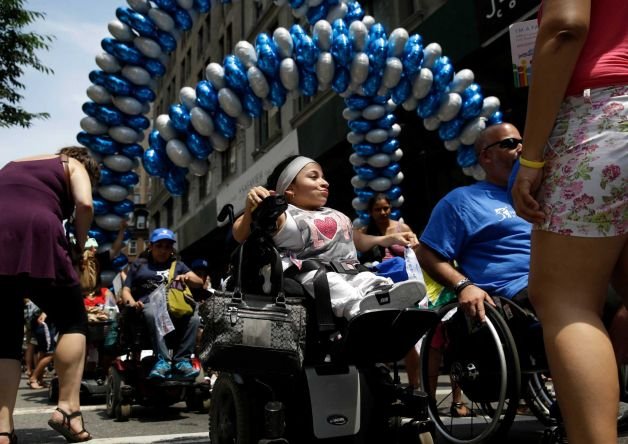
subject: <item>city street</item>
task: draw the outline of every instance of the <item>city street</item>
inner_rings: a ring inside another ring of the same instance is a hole
[[[207,431],[208,416],[206,412],[192,412],[187,410],[184,402],[171,406],[160,417],[152,408],[133,406],[131,419],[127,422],[120,422],[107,418],[102,399],[82,406],[86,427],[94,437],[93,443],[121,444],[126,443],[168,443],[187,444],[208,442]],[[65,439],[48,427],[47,422],[53,407],[48,401],[47,390],[31,390],[22,379],[15,414],[15,426],[21,444],[64,443]],[[544,427],[532,416],[518,415],[509,435],[508,443],[520,444],[539,443]],[[617,441],[621,444],[628,444],[628,435]]]

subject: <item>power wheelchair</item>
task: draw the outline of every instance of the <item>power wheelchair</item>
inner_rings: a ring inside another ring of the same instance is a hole
[[[396,364],[437,320],[436,312],[413,308],[372,310],[361,313],[348,322],[333,318],[327,295],[313,298],[306,294],[300,284],[284,275],[278,253],[271,239],[277,219],[287,206],[282,196],[270,196],[254,211],[250,237],[235,251],[229,288],[243,292],[245,300],[271,301],[285,291],[285,300],[289,303],[303,304],[307,310],[304,364],[278,367],[265,358],[263,349],[249,355],[229,356],[202,362],[220,373],[213,387],[209,415],[209,436],[211,444],[391,443],[423,444],[432,443],[433,426],[427,415],[427,394],[401,384]],[[229,215],[233,221],[232,209],[226,206],[218,217],[223,220]],[[383,363],[393,363],[392,371]]]

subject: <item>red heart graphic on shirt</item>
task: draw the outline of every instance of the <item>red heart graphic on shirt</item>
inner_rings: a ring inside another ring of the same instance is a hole
[[[337,229],[337,223],[333,218],[329,217],[325,217],[324,219],[317,219],[313,222],[319,231],[321,233],[327,238],[331,240],[335,236]]]

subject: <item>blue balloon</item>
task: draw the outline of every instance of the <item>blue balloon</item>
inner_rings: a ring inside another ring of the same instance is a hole
[[[279,108],[285,103],[286,99],[286,90],[278,79],[274,79],[269,82],[270,89],[269,93],[268,98],[272,105]]]
[[[147,103],[152,102],[156,99],[156,95],[154,91],[150,88],[146,86],[140,86],[142,87],[135,86],[131,92],[131,96],[136,99],[142,103]]]
[[[488,125],[491,126],[489,125],[499,124],[503,122],[503,113],[502,115],[501,111],[496,111],[488,120]]]
[[[114,46],[116,41],[117,43],[117,40],[111,37],[106,37],[101,40],[101,46],[105,52],[115,56],[114,53]]]
[[[371,26],[371,27],[369,31],[369,40],[383,39],[386,40],[387,38],[385,28],[381,23],[376,23]]]
[[[166,173],[166,177],[164,179],[164,184],[169,193],[174,196],[181,196],[185,191],[187,187],[187,182],[185,178],[187,171],[186,169],[177,167],[173,167]]]
[[[329,6],[324,2],[317,6],[309,8],[306,14],[306,17],[309,23],[314,24],[320,20],[325,19],[329,11]]]
[[[289,0],[290,7],[294,9],[298,9],[299,8],[304,4],[306,0]]]
[[[409,81],[407,77],[403,76],[400,80],[398,84],[392,89],[391,96],[392,99],[395,104],[399,105],[406,101],[410,96],[412,92],[412,86]]]
[[[295,48],[295,60],[298,66],[304,70],[315,72],[317,60],[318,60],[319,52],[318,48],[312,39],[308,35],[304,35],[298,42]]]
[[[175,12],[172,16],[175,22],[176,27],[184,31],[187,31],[191,29],[193,25],[193,20],[189,13],[184,9],[178,7]]]
[[[260,117],[262,113],[262,102],[260,98],[255,95],[252,91],[248,90],[244,96],[242,103],[244,111],[250,116],[254,118]]]
[[[167,156],[164,152],[160,152],[150,148],[144,152],[142,164],[147,173],[153,176],[162,176],[166,173],[167,165]]]
[[[132,9],[123,7],[118,7],[116,10],[116,15],[121,22],[129,26],[139,33],[141,36],[152,37],[156,36],[157,28],[153,21],[149,18]]]
[[[107,91],[114,95],[122,96],[126,96],[130,95],[133,89],[133,84],[129,81],[121,76],[116,74],[109,74],[104,78],[104,82],[103,86],[107,89]]]
[[[275,43],[266,33],[260,33],[256,39],[256,52],[258,60],[257,65],[262,72],[272,78],[275,78],[278,72],[280,62]]]
[[[109,155],[114,154],[120,150],[120,145],[110,137],[105,135],[98,136],[92,136],[90,148],[95,151],[101,154],[105,155]]]
[[[313,73],[307,70],[299,70],[299,86],[303,95],[307,97],[315,96],[318,88],[318,81],[315,73]]]
[[[395,208],[393,209],[392,209],[389,215],[390,218],[394,220],[399,220],[401,217],[401,211],[399,208]]]
[[[401,170],[399,163],[395,162],[391,162],[390,164],[385,167],[381,170],[382,175],[386,177],[391,178],[395,177]]]
[[[437,59],[432,68],[433,76],[433,84],[432,88],[440,91],[444,91],[453,79],[454,73],[454,69],[448,57],[444,56]]]
[[[385,105],[388,101],[390,97],[387,93],[386,95],[380,95],[372,97],[372,99],[373,103],[381,105]]]
[[[143,147],[138,144],[128,144],[130,145],[123,146],[120,152],[124,155],[130,158],[140,157],[142,156],[144,151]]]
[[[89,78],[91,82],[95,84],[100,86],[104,86],[105,77],[108,74],[101,70],[92,70],[89,74]]]
[[[244,67],[238,58],[233,55],[227,55],[224,60],[223,64],[225,81],[231,89],[238,93],[244,93],[248,85],[248,79]]]
[[[124,125],[129,127],[139,132],[140,131],[150,128],[150,120],[143,115],[139,114],[140,115],[129,116],[125,117],[124,121]]]
[[[466,121],[462,117],[457,117],[453,119],[446,122],[442,122],[439,127],[438,132],[439,136],[441,140],[446,141],[454,139],[459,135]]]
[[[150,148],[163,153],[165,152],[167,142],[161,137],[158,130],[153,130],[150,134],[148,139]]]
[[[82,131],[77,134],[76,138],[78,142],[82,145],[86,147],[91,148],[92,140],[92,135],[84,131]]]
[[[105,232],[101,228],[94,226],[88,230],[88,237],[93,238],[100,244],[103,244],[107,242],[108,238]]]
[[[107,214],[111,212],[111,208],[107,201],[104,199],[100,197],[94,197],[93,200],[93,210],[95,215],[100,215]]]
[[[362,7],[358,1],[354,1],[347,3],[348,11],[344,18],[345,22],[349,24],[357,20],[362,20],[365,15],[365,13]]]
[[[218,110],[215,114],[214,119],[214,123],[217,130],[222,136],[229,140],[235,137],[236,129],[236,123],[235,119],[229,116],[221,110]]]
[[[356,212],[357,216],[361,219],[366,219],[370,220],[370,216],[366,210],[356,210]]]
[[[139,177],[135,172],[131,171],[128,172],[119,174],[118,181],[119,184],[126,187],[130,187],[135,185],[140,182],[139,181]]]
[[[379,175],[377,169],[368,165],[363,165],[361,166],[354,166],[353,168],[359,178],[368,181],[375,179]]]
[[[362,110],[371,104],[370,103],[369,98],[353,94],[345,99],[345,104],[350,108],[356,110]]]
[[[115,40],[116,39],[112,39],[113,43],[111,50],[111,54],[117,58],[121,62],[129,64],[137,65],[141,65],[144,61],[144,57],[142,53],[137,49],[129,44]],[[102,40],[108,40],[106,38]]]
[[[338,35],[343,34],[347,36],[349,36],[349,30],[344,20],[339,18],[339,19],[334,20],[331,25],[333,34],[334,37]]]
[[[178,9],[178,5],[176,1],[177,0],[154,0],[153,3],[155,3],[161,9],[170,13],[174,13]]]
[[[353,120],[348,122],[348,125],[351,130],[357,133],[361,133],[362,134],[366,133],[372,129],[373,127],[370,121],[359,119],[357,120]]]
[[[384,67],[386,63],[387,55],[387,41],[383,38],[377,38],[374,40],[369,42],[367,49],[367,53],[369,58],[369,71],[372,72],[379,73]]]
[[[194,8],[201,13],[205,13],[209,11],[211,6],[211,4],[210,0],[194,0]]]
[[[356,196],[360,199],[360,201],[367,203],[371,198],[375,196],[375,192],[372,190],[368,188],[358,188],[353,190]]]
[[[334,75],[332,82],[332,90],[338,94],[340,94],[347,90],[349,86],[350,82],[350,73],[348,69],[342,66],[336,65]]]
[[[459,113],[461,117],[468,120],[472,119],[480,115],[483,105],[483,95],[476,93],[469,97],[464,99],[461,109]]]
[[[472,145],[461,145],[457,151],[457,155],[456,160],[459,166],[463,168],[471,166],[477,163],[477,156],[475,151],[475,147]]]
[[[344,66],[350,66],[352,60],[353,54],[353,50],[351,42],[348,36],[344,33],[340,33],[333,38],[333,39],[330,51],[334,59],[335,63]]]
[[[206,159],[213,150],[211,145],[208,139],[200,135],[196,131],[191,130],[188,135],[186,142],[187,147],[190,152],[195,158],[200,159]]]
[[[202,80],[197,84],[196,89],[196,103],[205,110],[211,112],[217,111],[218,103],[217,93],[214,87],[210,82],[206,80]]]
[[[372,72],[368,76],[366,81],[361,85],[365,95],[370,96],[374,96],[377,92],[381,84],[382,80],[382,76],[378,73]]]
[[[391,154],[395,152],[399,147],[400,143],[398,139],[394,138],[391,138],[382,144],[380,149],[382,153]]]
[[[166,72],[166,67],[157,59],[150,58],[146,58],[143,67],[148,71],[151,76],[155,77],[159,77],[163,76]]]
[[[387,114],[381,118],[376,121],[375,124],[378,128],[385,129],[390,129],[392,126],[396,121],[394,114]]]
[[[167,32],[159,30],[157,33],[156,41],[164,52],[169,53],[175,50],[177,46],[177,42],[174,36]]]
[[[463,102],[466,98],[467,98],[471,97],[476,94],[478,94],[482,95],[482,91],[480,86],[475,83],[473,83],[467,87],[462,93]]]
[[[414,34],[410,36],[409,36],[408,40],[406,43],[406,47],[415,45],[423,45],[423,41],[422,37],[418,34]]]
[[[118,177],[117,173],[116,173],[104,166],[100,166],[100,175],[99,184],[102,185],[106,185],[117,184]]]
[[[120,216],[125,216],[132,212],[133,211],[135,206],[133,202],[129,199],[125,199],[121,201],[116,203],[112,206],[112,208],[114,213]]]
[[[112,268],[116,271],[121,271],[128,263],[128,259],[124,254],[120,254],[111,260],[111,264]]]
[[[388,198],[392,200],[396,200],[397,199],[401,196],[402,192],[401,188],[398,186],[394,186],[385,193]]]
[[[354,151],[360,156],[364,157],[368,157],[373,155],[377,153],[377,151],[378,151],[376,146],[367,142],[364,142],[353,145],[353,147]]]
[[[170,105],[169,110],[170,124],[177,130],[183,132],[187,132],[190,126],[190,115],[186,108],[181,104],[173,104],[175,105]]]
[[[82,109],[88,116],[93,117],[109,126],[120,126],[123,122],[123,116],[121,112],[114,108],[108,105],[99,105],[93,102],[87,102],[83,104]]]
[[[427,96],[420,100],[418,104],[417,111],[418,116],[424,119],[430,117],[436,113],[440,105],[442,93],[437,90],[432,90]]]

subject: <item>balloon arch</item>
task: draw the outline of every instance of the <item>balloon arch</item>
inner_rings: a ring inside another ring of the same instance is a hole
[[[404,200],[400,186],[404,176],[398,163],[403,154],[397,138],[401,129],[395,122],[394,110],[400,105],[406,110],[416,112],[428,130],[437,131],[447,150],[457,151],[457,162],[466,174],[482,180],[484,173],[478,163],[472,144],[486,126],[501,122],[500,101],[495,97],[484,97],[470,70],[464,69],[456,73],[450,60],[436,42],[425,45],[420,35],[398,28],[387,34],[384,26],[365,14],[360,4],[352,0],[274,0],[279,6],[287,3],[296,17],[305,17],[312,28],[311,36],[298,24],[257,35],[254,45],[246,41],[238,42],[222,64],[210,63],[205,70],[206,80],[180,90],[180,102],[169,106],[169,113],[156,117],[146,151],[138,144],[151,124],[146,115],[155,96],[155,79],[165,74],[168,54],[175,50],[180,33],[190,30],[198,15],[210,11],[210,0],[127,0],[129,7],[117,7],[116,18],[107,25],[111,35],[100,42],[105,52],[95,58],[100,69],[91,72],[87,95],[92,100],[82,105],[85,113],[77,140],[102,162],[101,179],[94,198],[95,225],[89,232],[106,249],[115,237],[120,223],[135,208],[127,196],[139,179],[134,170],[141,161],[148,174],[162,178],[166,189],[173,195],[181,195],[185,191],[187,174],[205,176],[209,167],[208,156],[214,151],[225,151],[239,126],[245,128],[265,110],[283,105],[289,92],[310,96],[330,88],[345,99],[344,118],[349,122],[347,138],[354,150],[349,159],[356,174],[351,180],[356,196],[352,202],[359,223],[368,222],[367,202],[376,192],[384,192],[392,201],[394,218],[398,218]],[[120,269],[127,264],[126,256],[121,255],[114,259],[114,267]]]

